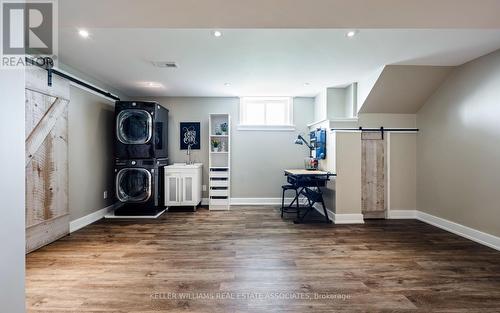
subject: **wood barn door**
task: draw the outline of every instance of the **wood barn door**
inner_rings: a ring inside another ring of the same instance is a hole
[[[382,133],[378,132],[363,132],[361,137],[362,139],[362,212],[365,218],[385,218],[386,214],[386,205],[385,196],[386,192],[385,173],[385,146]]]
[[[25,163],[26,167],[26,252],[30,252],[56,240],[69,233],[68,182],[68,134],[67,119],[69,99],[69,84],[62,79],[54,79],[52,87],[48,87],[46,71],[38,69],[29,69],[26,78],[25,129],[26,139],[25,143],[26,155]]]

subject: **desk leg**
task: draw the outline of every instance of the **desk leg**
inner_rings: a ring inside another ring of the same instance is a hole
[[[282,198],[281,213],[281,218],[283,218],[284,212],[284,201],[285,193],[285,189],[283,189],[282,192]]]
[[[307,197],[309,207],[308,207],[306,212],[301,217],[299,211],[297,211],[297,217],[295,221],[294,219],[294,224],[299,224],[303,222],[305,217],[310,211],[314,210],[314,204],[317,203],[321,203],[323,210],[325,218],[325,222],[330,225],[332,222],[329,218],[328,214],[321,191],[318,186],[317,192],[320,196],[314,196],[313,200],[311,200],[311,199],[307,193],[306,194],[306,199]]]
[[[297,191],[296,198],[295,197],[296,201],[296,206],[297,214],[296,212],[297,218],[297,220],[300,220],[300,203],[299,199],[300,197],[301,191]]]
[[[294,220],[294,224],[300,224],[303,220],[305,216],[305,213],[302,217],[300,214],[300,203],[299,199],[302,192],[305,188],[306,187],[302,187],[298,192],[296,199],[297,199],[297,203],[296,206],[297,210],[296,219]],[[309,199],[307,199],[308,201],[309,203]]]
[[[331,224],[332,222],[329,218],[328,213],[326,209],[326,208],[322,195],[321,197],[321,202],[323,209],[326,221],[326,223]]]

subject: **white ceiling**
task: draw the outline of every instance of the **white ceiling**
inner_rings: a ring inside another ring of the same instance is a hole
[[[500,48],[500,30],[371,30],[365,29],[352,39],[346,38],[345,30],[321,29],[233,29],[223,30],[223,36],[215,39],[210,29],[88,28],[91,38],[85,39],[78,36],[76,27],[60,28],[59,53],[61,61],[121,91],[128,96],[225,96],[270,95],[314,96],[323,88],[346,84],[360,79],[384,65],[391,64],[432,65],[450,66],[458,65]],[[165,69],[154,67],[150,61],[176,61],[180,66],[176,69]],[[161,83],[164,88],[148,88],[143,85],[147,82]],[[225,83],[232,84],[228,88]]]

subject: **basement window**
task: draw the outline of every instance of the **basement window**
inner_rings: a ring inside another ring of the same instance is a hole
[[[265,130],[288,131],[292,131],[296,128],[293,124],[293,99],[290,97],[242,97],[240,100],[240,122],[238,126],[238,130]]]

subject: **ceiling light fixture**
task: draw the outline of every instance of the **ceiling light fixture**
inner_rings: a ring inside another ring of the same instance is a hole
[[[143,85],[145,85],[145,87],[152,88],[161,88],[162,86],[162,84],[155,82],[147,82]]]
[[[348,31],[346,34],[346,37],[351,38],[352,38],[357,35],[358,31],[356,30],[350,30],[352,31]]]
[[[216,37],[221,37],[222,36],[222,32],[221,31],[217,31],[217,30],[213,32],[213,36]]]
[[[231,86],[231,83],[224,83],[224,86],[229,87]]]
[[[80,29],[78,32],[79,35],[84,38],[88,38],[90,34],[89,33],[88,31],[84,29]]]
[[[312,85],[308,82],[306,82],[305,81],[304,86],[307,86],[305,87]]]

